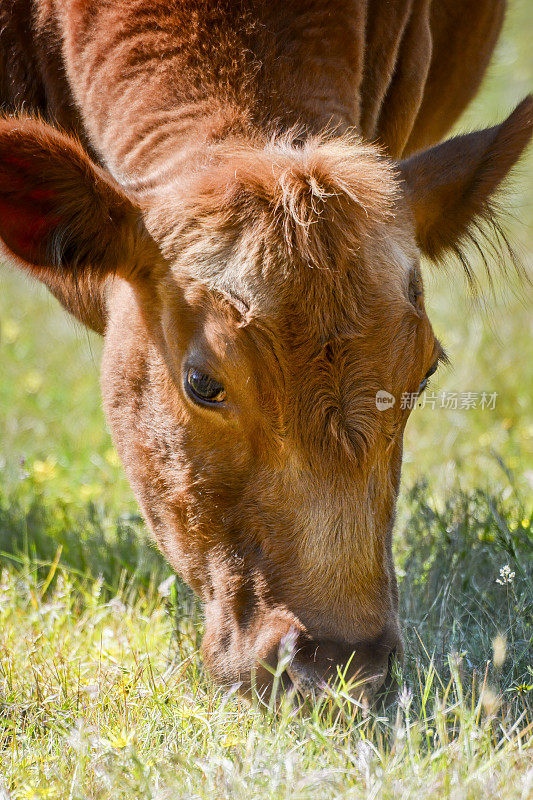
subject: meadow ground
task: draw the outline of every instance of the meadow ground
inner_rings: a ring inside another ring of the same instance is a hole
[[[0,265],[0,800],[26,798],[243,798],[411,798],[530,798],[533,791],[533,671],[531,666],[533,605],[533,349],[530,286],[511,277],[500,280],[485,310],[470,299],[458,268],[438,275],[425,268],[430,316],[453,361],[430,387],[439,399],[414,412],[408,427],[403,485],[395,538],[407,656],[397,678],[400,691],[394,703],[363,714],[345,693],[341,679],[319,705],[294,714],[289,706],[271,712],[212,686],[197,654],[202,630],[201,608],[180,581],[169,583],[170,570],[147,541],[145,531],[106,430],[100,406],[98,379],[100,340],[76,327],[45,292],[8,267]],[[514,0],[493,67],[482,92],[460,124],[463,130],[495,122],[533,86],[530,49],[533,15],[529,0]],[[515,211],[509,229],[529,271],[533,264],[532,154],[519,169],[506,201]],[[459,392],[459,408],[441,408],[442,393]],[[476,408],[461,408],[461,393],[476,393]],[[496,393],[494,408],[481,408],[481,392]]]

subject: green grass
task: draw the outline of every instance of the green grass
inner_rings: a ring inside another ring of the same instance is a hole
[[[320,703],[297,712],[285,705],[273,713],[211,685],[198,653],[203,626],[201,609],[189,590],[177,580],[163,597],[158,588],[171,572],[150,543],[106,429],[98,395],[99,339],[75,326],[44,290],[10,268],[0,267],[0,798],[74,798],[396,798],[528,798],[532,793],[533,695],[532,645],[533,597],[533,349],[530,286],[513,278],[502,281],[484,311],[471,301],[458,271],[440,275],[426,268],[430,316],[453,361],[432,386],[431,391],[497,392],[495,409],[416,409],[408,426],[403,486],[395,538],[406,649],[405,663],[396,676],[400,695],[371,712],[356,708],[340,682]],[[499,51],[482,92],[461,123],[463,129],[496,122],[533,86],[530,55],[531,8],[527,0],[514,0]],[[533,198],[527,180],[533,166],[531,152],[520,168],[508,199],[515,212],[510,222],[510,235],[531,271],[533,248]]]
[[[403,672],[398,672],[399,699],[375,711],[361,711],[346,692],[341,680],[319,704],[296,711],[288,704],[273,712],[211,685],[198,656],[202,627],[200,608],[185,587],[176,581],[165,600],[156,588],[169,571],[154,559],[148,571],[141,548],[126,531],[113,530],[117,541],[108,541],[109,520],[90,509],[85,517],[52,512],[40,493],[29,505],[1,506],[0,529],[14,529],[18,554],[7,557],[0,581],[0,773],[12,798],[255,798],[412,797],[422,790],[431,798],[526,797],[531,786],[532,703],[531,630],[533,607],[531,548],[533,526],[514,490],[504,502],[484,495],[455,495],[439,513],[428,501],[425,486],[410,491],[399,559],[407,654]],[[62,565],[61,555],[78,560],[77,537],[86,549],[81,572]],[[496,584],[503,566],[508,565],[509,583]],[[108,573],[103,580],[95,579],[94,567]],[[65,548],[49,558],[54,545]],[[105,558],[105,541],[112,551]]]

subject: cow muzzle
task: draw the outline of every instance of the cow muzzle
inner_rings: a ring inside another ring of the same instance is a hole
[[[325,639],[314,639],[304,634],[290,633],[280,648],[282,663],[289,681],[284,682],[287,688],[293,688],[299,696],[307,698],[316,698],[323,693],[328,685],[340,687],[355,700],[365,704],[371,704],[386,680],[393,655],[401,656],[402,651],[399,636],[394,638],[387,636],[371,642],[348,643]]]
[[[258,630],[252,641],[240,636],[221,636],[222,628],[208,625],[203,644],[204,656],[211,675],[221,684],[239,683],[245,695],[256,690],[264,700],[268,701],[273,691],[291,693],[301,699],[318,699],[328,686],[341,686],[353,699],[370,705],[386,680],[392,655],[402,655],[401,639],[396,625],[391,625],[375,640],[350,643],[312,636],[296,624],[291,624],[284,620],[277,620],[277,625],[271,624]]]

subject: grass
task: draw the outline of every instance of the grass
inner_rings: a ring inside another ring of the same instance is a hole
[[[303,708],[298,714],[288,704],[273,712],[212,686],[197,655],[202,629],[201,610],[182,583],[168,584],[168,570],[148,550],[152,568],[144,569],[146,554],[120,520],[115,529],[92,508],[85,516],[53,515],[39,491],[30,504],[2,505],[0,530],[16,530],[15,554],[6,557],[0,583],[0,772],[11,798],[267,798],[412,797],[422,790],[432,797],[488,797],[527,798],[531,788],[532,686],[530,621],[533,611],[531,545],[533,526],[514,490],[504,502],[483,494],[454,496],[439,513],[427,500],[426,486],[416,486],[405,500],[409,510],[398,556],[408,657],[397,679],[401,690],[397,700],[375,712],[361,711],[347,695],[341,678],[320,704]],[[77,560],[77,537],[84,542],[83,570],[68,568],[63,561]],[[117,535],[109,560],[102,556],[109,533]],[[108,572],[106,578],[96,579],[91,564]],[[130,545],[129,564],[119,554],[127,541]],[[49,548],[58,544],[54,559]]]
[[[43,290],[9,267],[0,268],[0,800],[26,798],[102,798],[400,798],[528,798],[532,794],[533,694],[532,648],[533,594],[533,342],[530,310],[531,288],[510,277],[483,310],[473,303],[455,272],[427,274],[430,316],[453,361],[430,389],[435,392],[497,392],[495,409],[417,408],[408,427],[404,475],[395,540],[406,648],[405,664],[397,670],[398,693],[389,703],[369,712],[355,707],[340,679],[321,703],[295,711],[287,705],[272,712],[213,686],[205,672],[198,651],[203,625],[201,607],[180,580],[169,583],[170,570],[150,544],[106,429],[100,406],[98,380],[100,340],[76,327]],[[499,51],[485,86],[461,124],[464,129],[495,122],[532,87],[529,46],[532,12],[527,0],[514,0]],[[521,168],[508,201],[516,210],[509,230],[530,269],[533,250],[533,203],[525,177],[533,165],[531,153]]]

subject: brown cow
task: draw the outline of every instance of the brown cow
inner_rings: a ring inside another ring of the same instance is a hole
[[[147,520],[164,554],[206,603],[205,658],[216,680],[248,684],[255,667],[259,687],[266,687],[282,641],[291,638],[294,652],[286,683],[304,691],[349,662],[349,675],[366,679],[369,693],[383,681],[390,653],[401,648],[391,537],[400,473],[403,430],[409,413],[397,402],[383,412],[376,405],[376,392],[420,392],[444,354],[425,313],[419,263],[421,251],[434,259],[462,244],[479,221],[491,217],[490,198],[531,139],[533,100],[528,97],[502,124],[431,147],[443,137],[478,88],[502,24],[504,0],[104,0],[0,0],[0,99],[6,115],[0,122],[0,235],[10,258],[45,282],[71,313],[106,337],[101,380],[106,411],[118,451]]]

